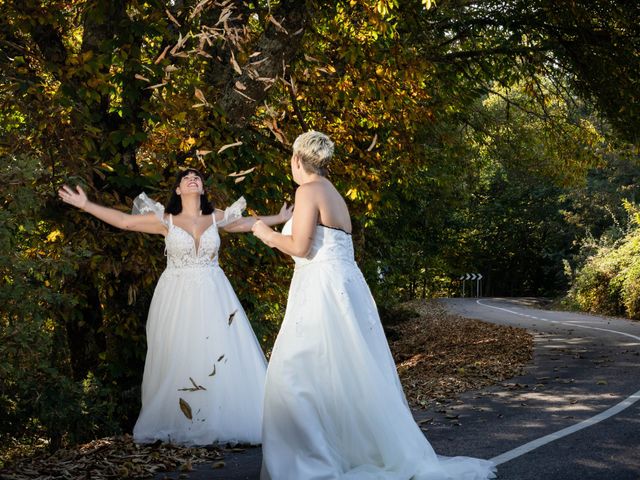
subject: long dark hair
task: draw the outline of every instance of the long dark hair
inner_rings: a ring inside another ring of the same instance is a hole
[[[181,213],[182,207],[181,197],[176,192],[176,190],[179,186],[182,179],[189,174],[192,173],[198,176],[202,180],[204,188],[204,184],[205,178],[197,169],[189,168],[178,173],[171,194],[170,198],[164,212],[174,215]],[[200,197],[200,207],[202,214],[210,214],[214,212],[214,206],[207,196],[206,192],[203,187],[203,191]]]

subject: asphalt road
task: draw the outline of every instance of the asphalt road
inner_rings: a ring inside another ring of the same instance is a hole
[[[640,480],[640,323],[621,319],[536,309],[525,299],[444,299],[444,303],[450,311],[466,317],[526,328],[535,335],[534,359],[523,375],[483,390],[464,394],[457,401],[429,410],[413,412],[437,453],[444,455],[462,455],[494,459],[498,464],[498,479],[506,480]],[[214,469],[208,464],[198,465],[188,474],[162,474],[155,478],[254,480],[259,478],[261,455],[259,447],[239,452],[228,452],[225,456],[225,468]]]

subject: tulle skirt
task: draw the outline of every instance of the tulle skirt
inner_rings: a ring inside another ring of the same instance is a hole
[[[263,353],[246,316],[228,280],[220,268],[214,265],[204,268],[167,269],[162,275],[154,292],[147,321],[147,340],[148,348],[142,385],[142,408],[133,433],[135,442],[146,443],[158,440],[187,445],[207,445],[213,443],[260,443],[266,363]]]
[[[274,347],[267,372],[264,414],[262,480],[285,480],[373,479],[380,480],[435,480],[454,479],[475,480],[494,478],[494,465],[489,461],[464,457],[438,457],[415,422],[406,401],[372,296],[357,265],[351,261],[319,261],[296,268],[292,281],[285,318]]]

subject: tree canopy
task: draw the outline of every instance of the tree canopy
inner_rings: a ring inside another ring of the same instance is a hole
[[[566,289],[572,272],[585,261],[587,239],[612,232],[625,211],[624,202],[638,202],[638,173],[640,4],[611,0],[437,0],[339,0],[331,3],[314,0],[175,0],[171,2],[132,0],[0,0],[0,177],[5,188],[0,196],[0,271],[6,287],[0,290],[0,405],[8,414],[0,422],[0,434],[15,439],[45,436],[55,445],[129,428],[135,419],[144,347],[144,323],[152,289],[164,263],[160,238],[120,232],[58,202],[55,192],[62,183],[83,184],[98,202],[126,211],[141,190],[164,203],[176,172],[188,166],[203,169],[215,203],[222,206],[244,194],[252,212],[268,213],[292,198],[295,187],[288,171],[290,145],[295,136],[311,128],[329,133],[338,146],[330,177],[347,198],[354,220],[357,256],[383,309],[395,299],[457,293],[459,274],[473,270],[486,272],[485,294],[555,294]],[[226,236],[221,261],[266,348],[270,348],[282,316],[289,272],[288,262],[249,236]]]

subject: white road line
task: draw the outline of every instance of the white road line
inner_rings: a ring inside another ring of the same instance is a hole
[[[537,439],[490,459],[497,465],[507,462],[532,451],[542,446],[559,439],[596,424],[617,414],[639,401],[640,401],[640,390],[616,405],[596,415],[574,425]],[[546,319],[524,314],[508,309],[485,304],[477,299],[476,304],[486,307],[504,311],[515,315],[532,318],[551,323],[558,323],[573,327],[604,331],[630,337],[640,341],[640,337],[638,336],[615,330],[579,325],[574,323],[564,322]]]
[[[482,303],[482,300],[477,300],[476,303],[482,306],[495,309],[500,310],[516,315],[530,318],[551,323],[561,324],[573,327],[581,328],[604,331],[621,335],[629,337],[634,339],[640,341],[640,336],[638,336],[615,330],[588,326],[584,325],[580,325],[573,322],[579,322],[579,320],[565,322],[554,320],[547,319],[539,317],[534,317],[508,309],[494,306]]]
[[[611,417],[631,406],[640,400],[640,390],[631,396],[614,406],[602,412],[579,423],[540,438],[530,442],[490,459],[497,465],[507,462],[549,443],[569,435],[598,423]]]

